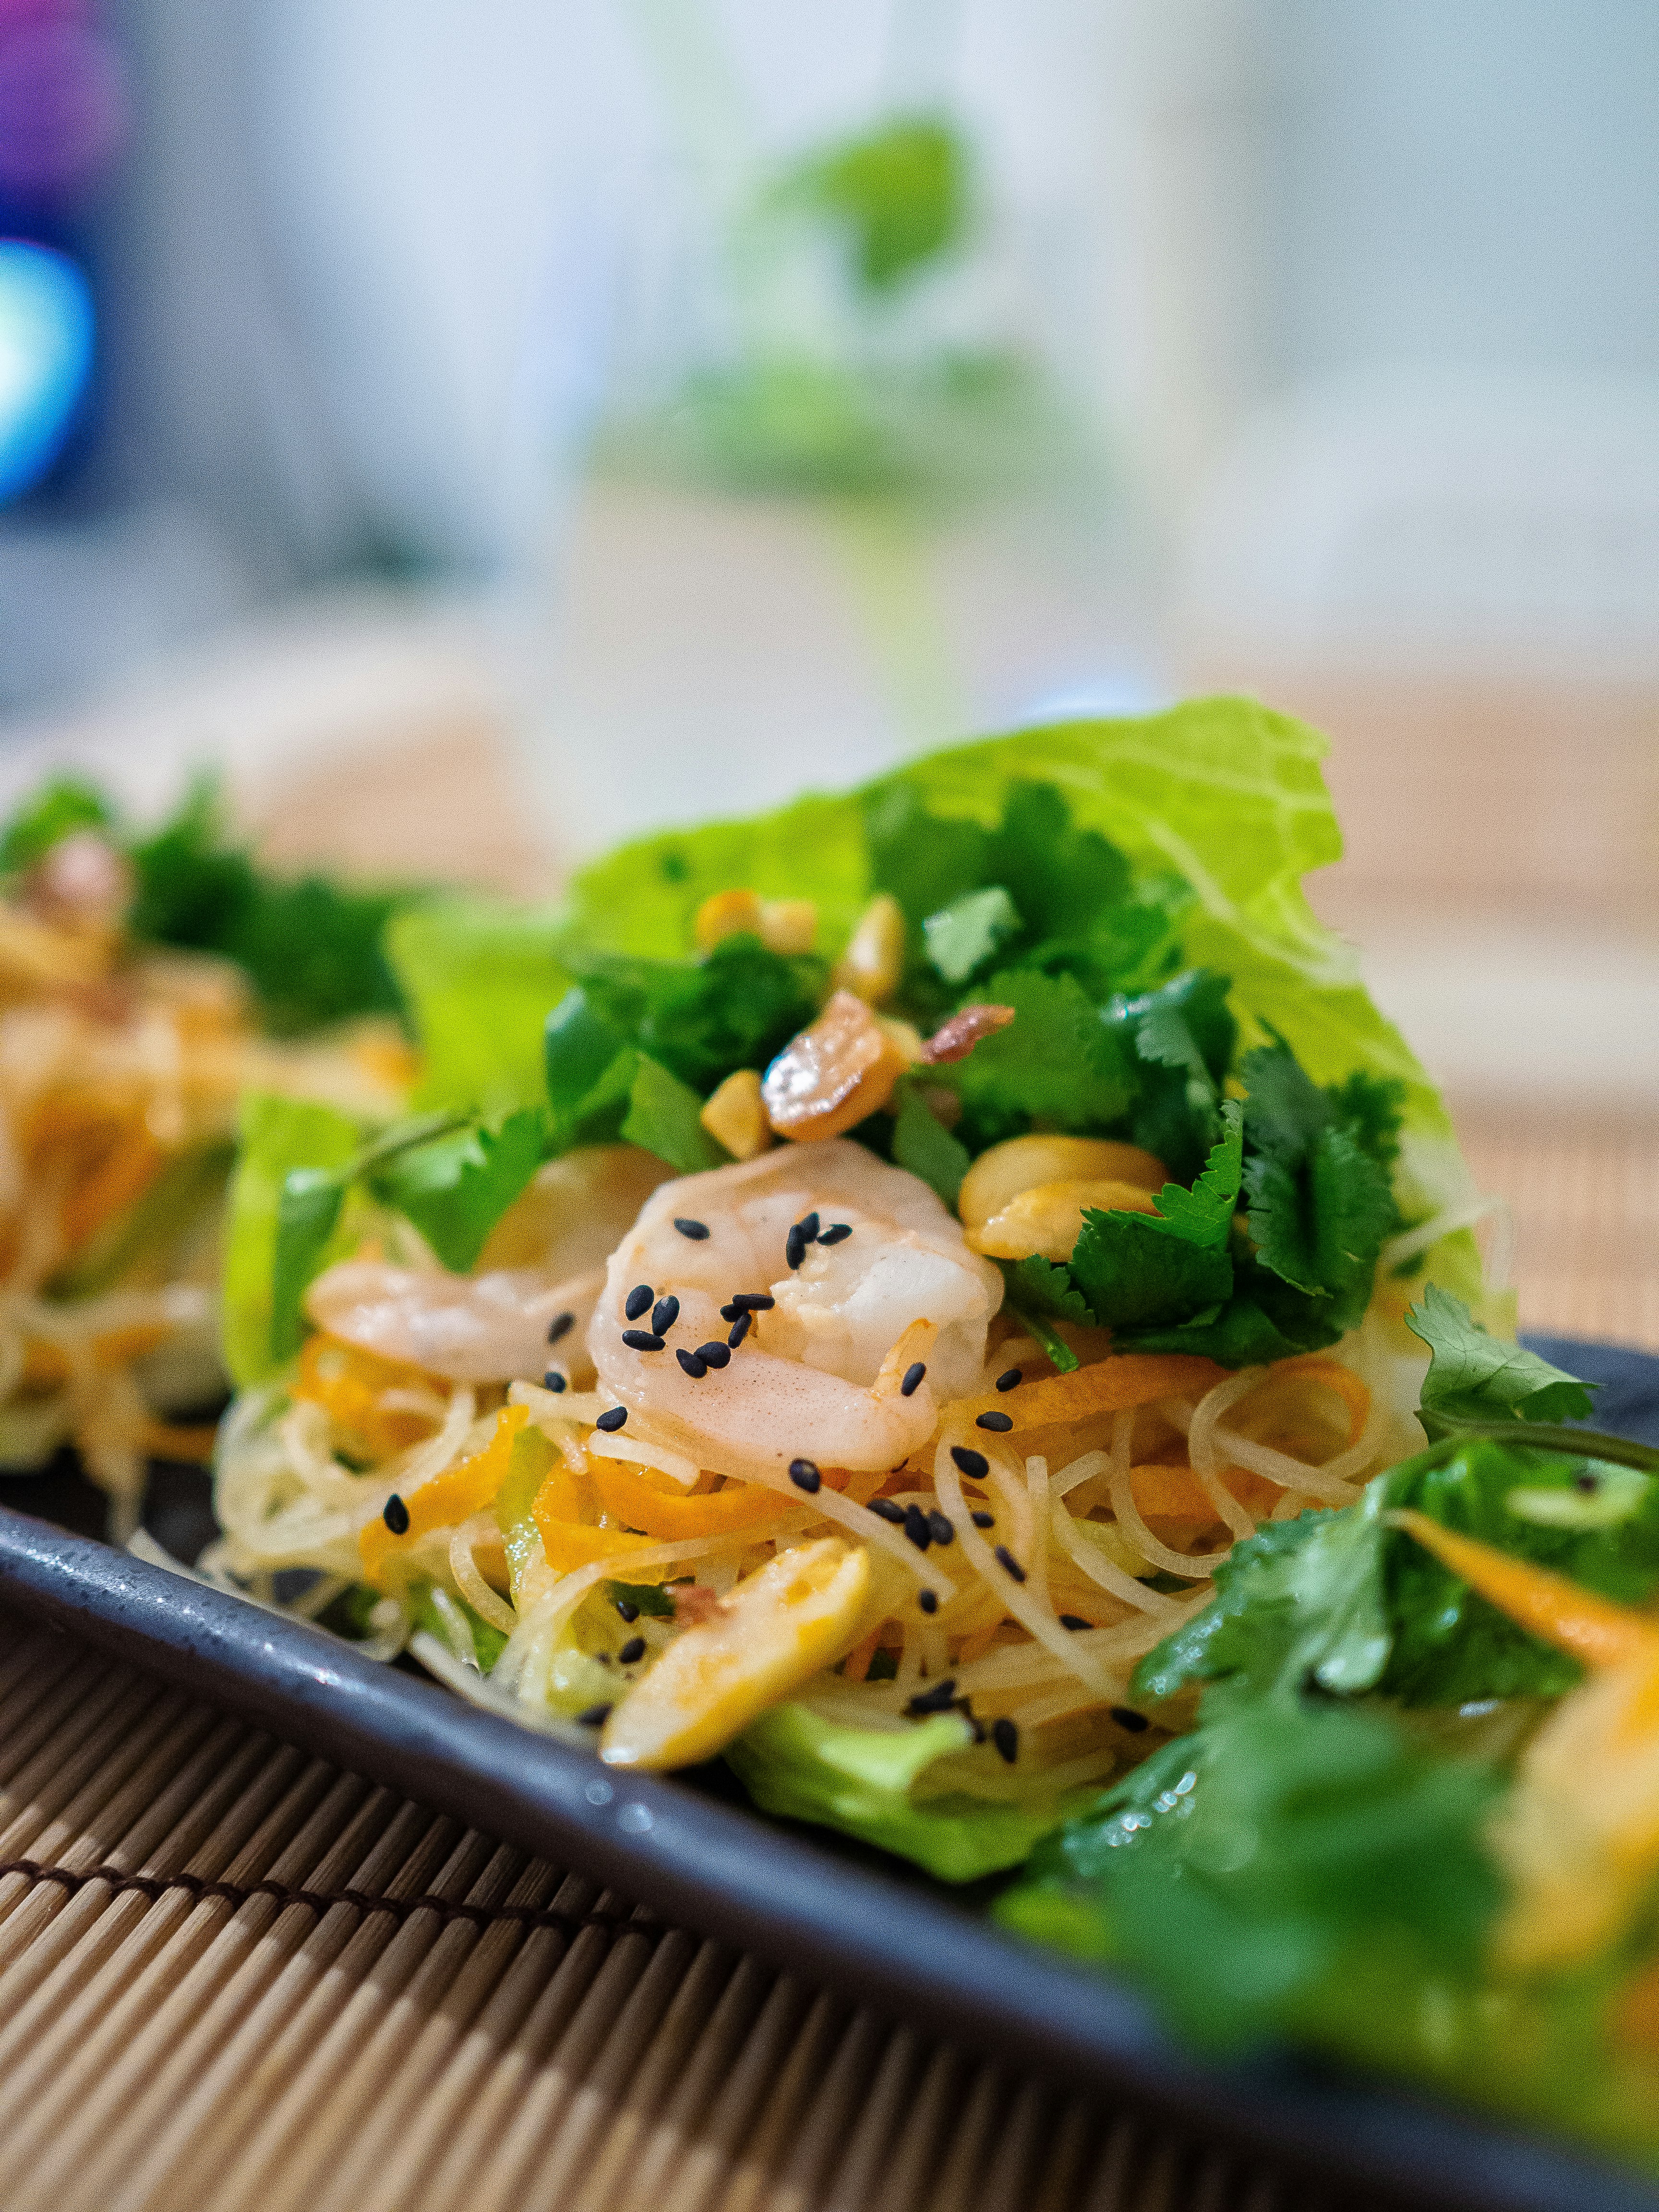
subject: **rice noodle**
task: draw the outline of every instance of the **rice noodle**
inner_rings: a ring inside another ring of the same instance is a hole
[[[1051,1609],[1048,1561],[1049,1528],[1048,1466],[1046,1457],[1030,1455],[1024,1462],[1027,1488],[1027,1534],[1028,1582],[1036,1603]]]
[[[1092,1686],[1106,1688],[1107,1678],[1094,1659],[1074,1648],[1070,1632],[1061,1628],[1047,1602],[1038,1602],[1030,1589],[1005,1570],[971,1521],[951,1449],[963,1432],[957,1421],[947,1419],[935,1456],[935,1487],[966,1553],[981,1575],[1001,1599],[1006,1610],[1069,1670]],[[986,1454],[995,1466],[995,1454]]]
[[[517,1626],[518,1615],[514,1608],[488,1583],[477,1567],[474,1555],[475,1546],[487,1538],[500,1542],[500,1532],[492,1510],[485,1508],[455,1529],[447,1547],[447,1562],[463,1596],[478,1614],[491,1626],[508,1634]]]

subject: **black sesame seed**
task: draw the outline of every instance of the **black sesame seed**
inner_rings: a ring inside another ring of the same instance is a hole
[[[636,1321],[653,1303],[653,1291],[649,1285],[641,1284],[630,1290],[624,1302],[623,1310],[626,1319],[631,1322]]]
[[[871,1500],[868,1510],[890,1523],[902,1525],[905,1518],[905,1510],[890,1498],[878,1498]]]
[[[693,1379],[703,1379],[708,1372],[706,1363],[701,1357],[683,1348],[678,1348],[676,1353],[677,1360],[683,1371]]]
[[[1136,1734],[1146,1731],[1150,1724],[1146,1716],[1131,1708],[1119,1706],[1111,1708],[1110,1717],[1127,1732]]]
[[[615,1609],[624,1622],[630,1625],[639,1619],[640,1607],[632,1601],[620,1597],[614,1601]]]
[[[726,1339],[727,1346],[736,1350],[742,1344],[752,1326],[752,1315],[746,1310],[737,1313]]]
[[[802,1235],[799,1224],[790,1227],[786,1238],[785,1255],[787,1265],[791,1271],[798,1270],[801,1265],[806,1249],[806,1241]]]
[[[917,1361],[910,1364],[906,1370],[900,1386],[901,1395],[907,1398],[912,1395],[926,1376],[926,1363]]]
[[[709,1368],[723,1369],[730,1364],[731,1349],[725,1341],[711,1340],[698,1346],[696,1355]]]
[[[1583,1470],[1574,1479],[1574,1486],[1577,1490],[1586,1494],[1593,1494],[1600,1487],[1599,1478],[1589,1470]]]
[[[680,1302],[676,1296],[668,1293],[658,1300],[653,1310],[651,1320],[651,1327],[653,1333],[659,1336],[665,1336],[678,1320],[680,1313]]]
[[[834,1224],[820,1232],[817,1240],[821,1246],[831,1246],[843,1241],[852,1234],[852,1225],[843,1223]]]
[[[1004,1716],[997,1718],[992,1724],[991,1737],[997,1752],[1005,1762],[1011,1765],[1016,1763],[1018,1754],[1019,1733],[1017,1723],[1009,1717]]]
[[[947,1677],[910,1698],[904,1708],[908,1715],[920,1717],[949,1711],[955,1700],[956,1678]]]
[[[934,1542],[942,1547],[953,1542],[955,1535],[954,1526],[944,1512],[932,1508],[927,1514],[928,1526]]]
[[[931,1615],[937,1612],[939,1601],[937,1593],[930,1588],[924,1588],[919,1591],[917,1601],[920,1608],[925,1614]]]
[[[974,1510],[970,1516],[973,1523],[977,1528],[985,1529],[994,1527],[995,1523],[994,1514],[982,1510]]]
[[[392,1535],[400,1537],[407,1534],[410,1527],[410,1517],[408,1507],[399,1495],[393,1493],[386,1500],[382,1516],[385,1525]]]
[[[809,1244],[817,1240],[819,1234],[820,1224],[817,1212],[810,1212],[797,1225],[804,1241]]]
[[[788,1470],[791,1480],[798,1488],[809,1494],[816,1493],[820,1488],[822,1479],[819,1468],[811,1459],[799,1457],[792,1461]]]
[[[1058,1616],[1060,1626],[1073,1632],[1090,1631],[1094,1625],[1083,1617],[1071,1613],[1064,1613]]]
[[[933,1534],[927,1516],[918,1505],[912,1504],[905,1508],[902,1524],[905,1536],[919,1548],[925,1551],[933,1540]]]
[[[561,1394],[567,1389],[567,1376],[556,1369],[550,1368],[544,1371],[544,1388],[555,1394]]]
[[[574,1327],[574,1315],[567,1310],[556,1316],[550,1324],[546,1340],[549,1345],[556,1344]]]
[[[1012,1430],[1013,1423],[1011,1416],[1000,1411],[991,1410],[983,1413],[976,1418],[975,1425],[983,1430],[1001,1433]]]
[[[707,1224],[701,1221],[685,1218],[675,1218],[673,1225],[679,1233],[691,1241],[705,1241],[710,1233]]]
[[[627,1666],[635,1664],[644,1655],[647,1647],[644,1637],[636,1635],[627,1641],[621,1648],[617,1656],[619,1663]]]
[[[981,1453],[966,1447],[953,1446],[950,1455],[960,1473],[972,1480],[984,1480],[988,1474],[988,1462]]]
[[[721,1306],[720,1311],[721,1318],[730,1322],[735,1322],[745,1310],[733,1302]]]
[[[1023,1370],[1017,1367],[1005,1371],[996,1380],[994,1387],[1000,1392],[1006,1392],[1017,1387],[1023,1379]]]
[[[602,1727],[610,1716],[613,1707],[610,1702],[605,1702],[592,1705],[576,1717],[578,1725],[597,1729]]]
[[[665,1346],[665,1340],[662,1335],[639,1328],[629,1328],[622,1332],[622,1342],[631,1349],[644,1352],[660,1352]]]
[[[735,1293],[730,1304],[738,1310],[755,1312],[772,1310],[775,1304],[775,1297],[769,1293]]]
[[[626,1407],[619,1406],[608,1409],[598,1416],[595,1424],[596,1428],[607,1433],[611,1433],[621,1430],[626,1423],[628,1413]]]
[[[1026,1571],[1015,1559],[1006,1545],[1000,1544],[994,1547],[994,1557],[1006,1571],[1016,1582],[1023,1583],[1026,1579]]]

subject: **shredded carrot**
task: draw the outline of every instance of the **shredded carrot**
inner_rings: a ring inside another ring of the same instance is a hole
[[[142,1120],[129,1127],[88,1174],[81,1178],[64,1200],[59,1223],[66,1250],[76,1250],[99,1229],[132,1204],[155,1179],[167,1155]]]
[[[394,1534],[381,1517],[369,1522],[359,1533],[359,1548],[367,1582],[383,1588],[386,1572],[419,1536],[465,1521],[492,1502],[509,1465],[514,1439],[527,1420],[527,1409],[518,1405],[502,1407],[487,1444],[413,1492],[404,1503],[410,1526],[400,1534]]]
[[[1344,1449],[1359,1442],[1370,1417],[1371,1394],[1364,1381],[1340,1362],[1316,1353],[1276,1364],[1270,1371],[1269,1382],[1295,1376],[1319,1382],[1332,1390],[1344,1403],[1349,1416],[1349,1431]]]
[[[415,1410],[383,1406],[383,1395],[392,1389],[422,1389],[444,1395],[448,1386],[418,1366],[387,1358],[336,1337],[319,1332],[307,1339],[301,1353],[294,1395],[321,1405],[342,1431],[373,1460],[384,1458],[433,1433],[434,1419]]]
[[[1407,1532],[1501,1611],[1524,1627],[1597,1672],[1637,1664],[1659,1668],[1659,1622],[1596,1595],[1570,1580],[1447,1528],[1417,1510],[1405,1510],[1389,1514],[1389,1523]]]
[[[143,1424],[138,1437],[139,1448],[146,1455],[172,1461],[205,1464],[211,1461],[217,1433],[215,1425],[174,1425],[151,1419]]]
[[[1208,1359],[1188,1355],[1128,1353],[1109,1356],[1065,1375],[1023,1383],[1006,1393],[994,1393],[958,1401],[962,1411],[975,1418],[981,1410],[1010,1413],[1018,1429],[1077,1422],[1094,1416],[1128,1410],[1175,1395],[1198,1395],[1223,1379],[1224,1371]]]
[[[866,1680],[881,1639],[883,1623],[878,1623],[848,1656],[842,1670],[843,1680],[860,1684]]]
[[[732,1484],[720,1492],[701,1496],[666,1496],[642,1480],[630,1465],[594,1458],[590,1460],[591,1478],[602,1509],[629,1528],[639,1530],[659,1540],[673,1540],[752,1528],[757,1532],[775,1527],[789,1510],[788,1502],[765,1487],[746,1483]]]
[[[549,1564],[561,1574],[598,1561],[616,1560],[620,1569],[628,1569],[621,1578],[658,1583],[676,1573],[673,1565],[662,1564],[629,1570],[629,1554],[653,1547],[659,1540],[621,1531],[558,1520],[542,1512],[540,1497],[532,1509]]]

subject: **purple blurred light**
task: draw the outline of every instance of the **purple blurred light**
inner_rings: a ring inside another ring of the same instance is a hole
[[[125,134],[128,111],[125,74],[117,52],[98,31],[63,8],[0,0],[0,186],[24,195],[71,193],[91,184],[116,155]]]

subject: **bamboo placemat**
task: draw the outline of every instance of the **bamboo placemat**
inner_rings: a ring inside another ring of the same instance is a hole
[[[942,2045],[918,2025],[890,2021],[655,1920],[643,1909],[326,1766],[75,1644],[0,1619],[0,2202],[11,2212],[1335,2212],[1324,2191],[1217,2153],[1098,2099],[1068,2094]]]

